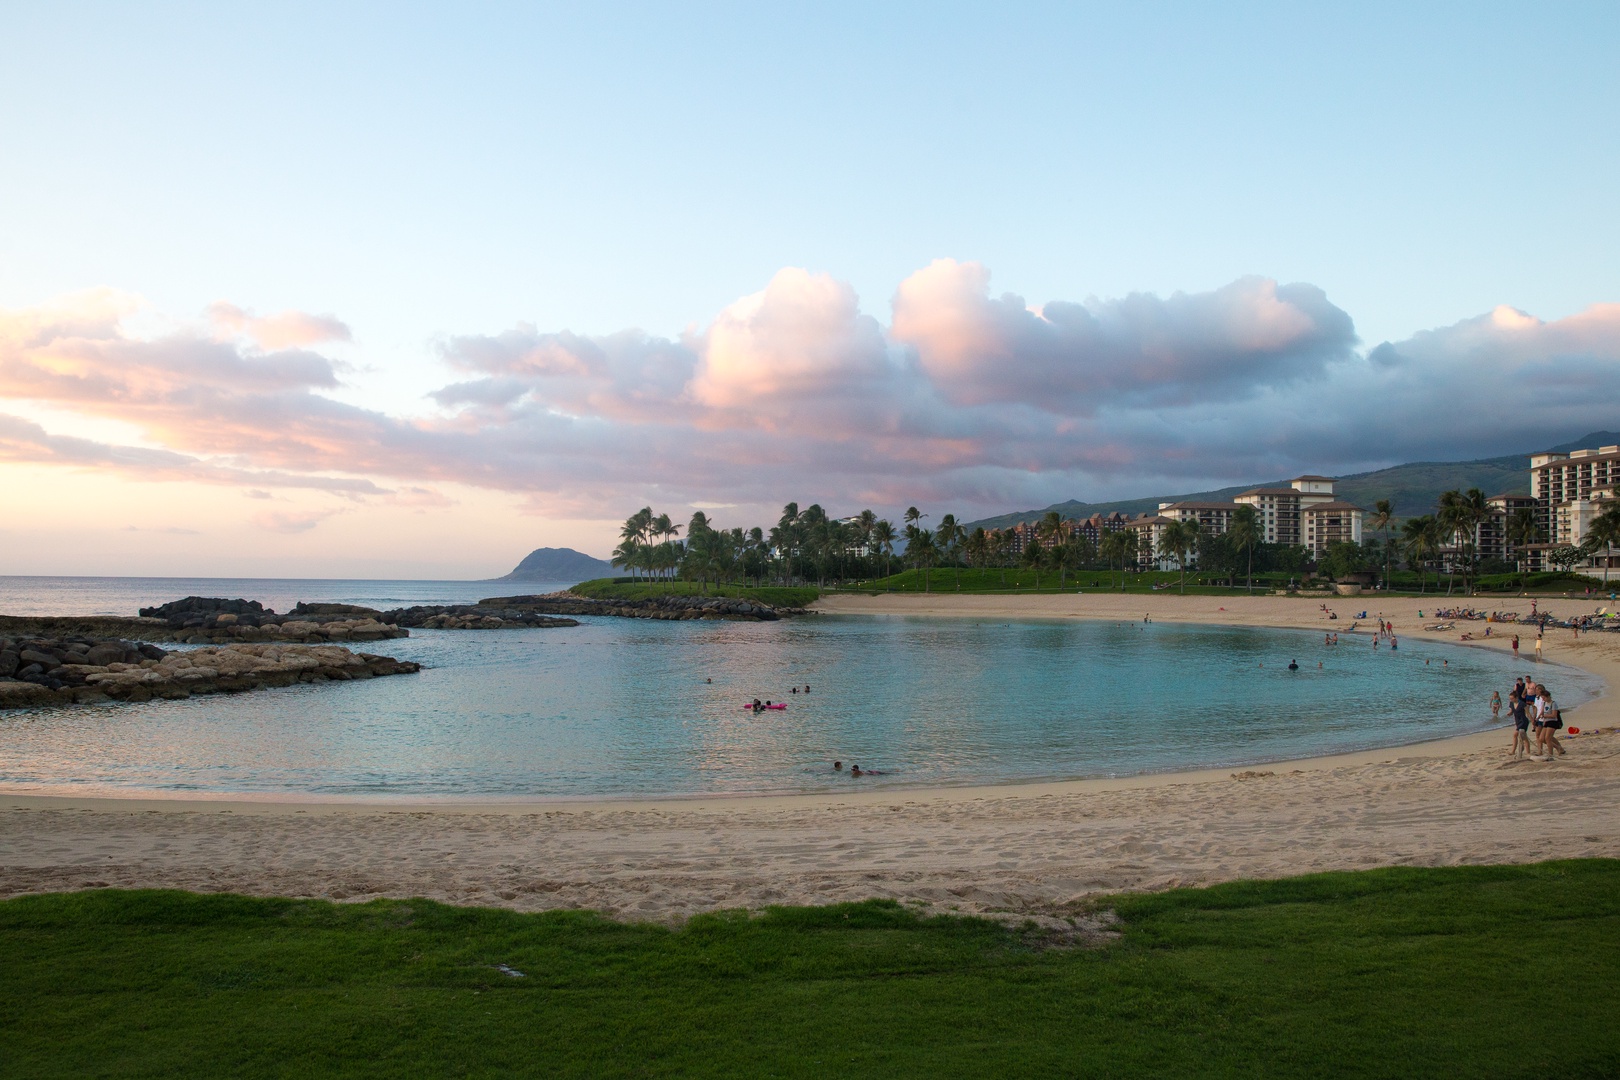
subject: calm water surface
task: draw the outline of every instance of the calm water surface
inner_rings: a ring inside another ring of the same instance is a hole
[[[566,797],[833,791],[862,786],[966,784],[1240,765],[1420,741],[1487,728],[1490,691],[1512,686],[1512,662],[1495,652],[1410,640],[1393,654],[1358,637],[1328,648],[1316,632],[1106,622],[822,617],[772,623],[679,623],[591,618],[575,629],[486,632],[422,631],[380,647],[427,665],[421,675],[164,702],[0,716],[0,786],[81,793],[104,790],[382,797]],[[1600,683],[1584,673],[1545,663],[1540,670],[1567,709],[1593,696]],[[830,770],[834,758],[886,773],[859,781]],[[742,707],[755,696],[789,702],[788,710],[756,716]],[[367,587],[294,599],[356,599],[377,589]]]
[[[522,582],[332,579],[64,577],[0,575],[0,614],[18,616],[83,615],[135,616],[141,607],[155,606],[191,595],[256,600],[275,611],[286,612],[299,601],[352,603],[386,609],[417,605],[473,603],[487,597],[543,593],[563,589],[577,582]]]

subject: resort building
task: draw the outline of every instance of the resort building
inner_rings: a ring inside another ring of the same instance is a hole
[[[1528,553],[1522,549],[1530,542],[1522,538],[1516,543],[1514,521],[1521,513],[1528,513],[1531,520],[1535,520],[1537,502],[1532,496],[1512,494],[1500,494],[1487,499],[1490,514],[1475,528],[1474,549],[1482,561],[1519,561]]]
[[[1552,546],[1580,546],[1591,523],[1606,508],[1604,504],[1616,497],[1616,490],[1620,485],[1620,444],[1564,453],[1544,453],[1531,456],[1531,494],[1536,503],[1537,523],[1545,542]]]
[[[1102,540],[1108,535],[1128,527],[1131,519],[1118,511],[1107,515],[1094,514],[1084,520],[1064,519],[1060,526],[1060,533],[1064,542],[1070,542],[1078,538],[1086,540],[1093,548],[1100,546]],[[1023,522],[1005,529],[993,531],[1006,537],[1009,552],[1020,557],[1033,540],[1039,539],[1044,546],[1048,543],[1038,522]]]
[[[1175,523],[1178,519],[1158,514],[1144,514],[1128,522],[1130,527],[1137,535],[1137,560],[1139,570],[1172,570],[1178,568],[1174,557],[1161,552],[1161,542],[1165,528]],[[1196,564],[1196,553],[1189,557],[1188,566]]]
[[[1188,501],[1161,503],[1157,513],[1140,516],[1129,524],[1139,535],[1139,559],[1144,568],[1174,569],[1175,561],[1160,554],[1158,545],[1164,526],[1172,522],[1196,522],[1204,534],[1221,535],[1230,530],[1235,513],[1244,505],[1254,507],[1261,542],[1305,547],[1313,559],[1323,556],[1335,542],[1362,543],[1363,509],[1335,497],[1333,478],[1309,475],[1294,478],[1286,488],[1254,488],[1239,495],[1232,501]],[[1196,555],[1189,558],[1189,567],[1196,562]]]
[[[1193,521],[1199,524],[1201,531],[1214,534],[1223,534],[1229,530],[1233,514],[1237,511],[1239,504],[1235,502],[1214,502],[1187,501],[1171,503],[1160,503],[1158,515],[1179,521]]]
[[[1239,494],[1234,502],[1254,506],[1262,542],[1274,544],[1312,546],[1307,543],[1304,511],[1312,506],[1335,503],[1334,479],[1321,476],[1307,475],[1294,478],[1288,488],[1258,488]],[[1350,507],[1355,510],[1354,531],[1359,542],[1361,515],[1359,508]]]
[[[1363,509],[1347,502],[1335,500],[1305,504],[1301,511],[1303,534],[1302,543],[1314,559],[1323,556],[1332,545],[1338,543],[1361,544],[1362,538]]]

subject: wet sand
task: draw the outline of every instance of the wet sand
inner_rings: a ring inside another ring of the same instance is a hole
[[[381,804],[301,801],[71,798],[0,793],[0,895],[104,886],[177,888],[351,900],[412,896],[523,909],[590,908],[623,918],[669,921],[711,909],[890,897],[940,910],[1057,914],[1097,893],[1388,865],[1444,865],[1620,855],[1620,733],[1620,709],[1612,693],[1567,714],[1566,722],[1605,733],[1567,738],[1568,756],[1553,762],[1508,761],[1506,730],[1404,748],[1232,770],[1037,784],[919,790],[874,788],[842,795],[644,801]],[[1486,624],[1461,622],[1450,634],[1424,634],[1415,612],[1432,613],[1434,600],[1078,596],[935,596],[834,597],[817,608],[834,613],[1126,619],[1301,627],[1347,632],[1354,611],[1384,612],[1401,636],[1456,639]],[[1612,685],[1620,672],[1620,634],[1573,638],[1567,630],[1548,634],[1545,657],[1596,672]],[[1553,600],[1542,606],[1560,614],[1592,611],[1590,602]],[[1477,606],[1528,609],[1528,602],[1485,600]],[[1529,672],[1533,638],[1520,631]],[[1330,622],[1317,606],[1325,602],[1341,616]],[[1506,648],[1506,635],[1479,647]]]

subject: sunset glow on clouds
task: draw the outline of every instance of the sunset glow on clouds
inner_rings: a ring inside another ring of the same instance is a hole
[[[341,399],[352,372],[330,352],[355,336],[337,316],[282,312],[264,317],[220,301],[189,323],[154,313],[128,294],[102,289],[0,316],[0,462],[228,491],[253,499],[231,515],[283,538],[316,533],[379,510],[420,515],[467,513],[463,492],[485,490],[542,519],[612,520],[649,501],[678,512],[698,504],[735,505],[739,521],[788,499],[822,502],[836,512],[930,503],[966,516],[1034,507],[1065,498],[1143,495],[1312,472],[1341,473],[1401,461],[1523,451],[1613,423],[1612,388],[1620,374],[1620,305],[1600,305],[1550,324],[1509,308],[1362,351],[1351,318],[1315,286],[1248,277],[1207,292],[1031,303],[993,292],[988,267],[941,258],[900,281],[883,321],[837,278],[790,267],[676,339],[629,330],[594,337],[518,324],[501,332],[447,336],[436,344],[445,374],[414,415],[394,415]],[[59,433],[34,417],[45,410],[117,421],[142,433],[139,446]]]

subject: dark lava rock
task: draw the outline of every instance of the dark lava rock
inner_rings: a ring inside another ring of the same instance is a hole
[[[319,622],[337,619],[379,619],[383,613],[376,609],[362,606],[337,603],[310,603],[300,602],[288,613],[288,617]]]

